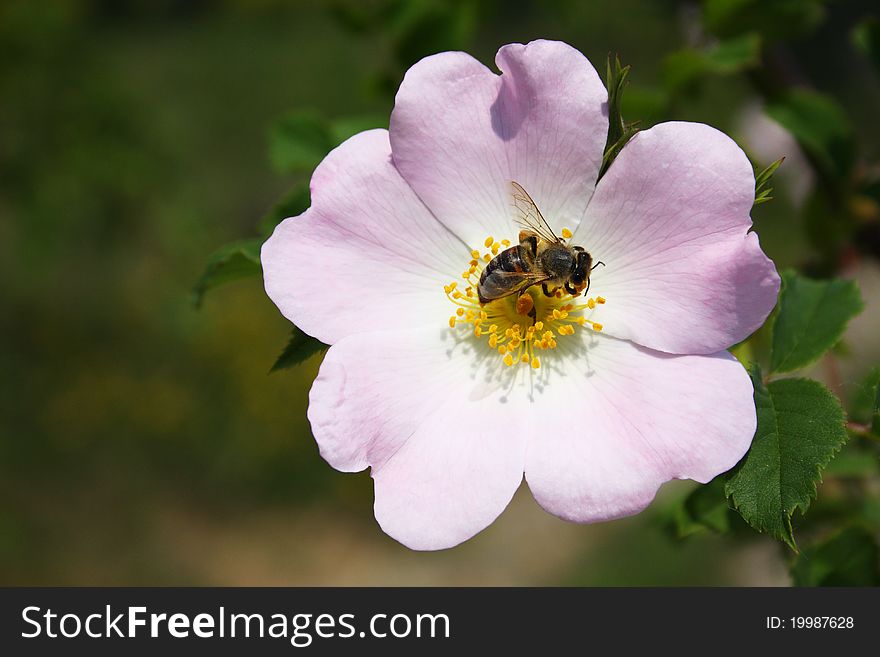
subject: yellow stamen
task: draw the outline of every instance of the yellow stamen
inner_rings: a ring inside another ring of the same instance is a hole
[[[603,325],[586,318],[583,313],[594,310],[598,304],[605,304],[605,297],[584,299],[568,294],[562,285],[554,290],[551,296],[544,295],[538,285],[518,294],[511,294],[484,304],[480,303],[476,293],[479,280],[487,263],[501,248],[510,246],[510,240],[497,241],[489,235],[483,244],[492,254],[472,250],[468,269],[461,274],[466,283],[461,290],[456,280],[442,287],[447,297],[456,307],[454,315],[449,318],[449,327],[455,329],[461,321],[470,326],[474,339],[485,342],[489,348],[498,353],[503,363],[510,367],[520,363],[528,364],[531,369],[540,369],[541,361],[536,352],[557,349],[558,339],[574,335],[576,326],[589,326],[596,332],[603,330]],[[567,239],[571,237],[571,231],[565,230],[562,234]]]
[[[567,228],[562,228],[561,234],[564,239],[570,239],[573,235],[573,233]]]

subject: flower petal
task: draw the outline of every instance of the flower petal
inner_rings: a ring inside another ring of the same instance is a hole
[[[503,511],[522,481],[526,433],[515,429],[525,420],[523,406],[506,403],[495,397],[471,398],[478,367],[472,345],[457,342],[449,330],[437,329],[415,331],[366,333],[345,337],[329,350],[310,394],[309,418],[323,457],[335,468],[351,472],[371,466],[375,485],[375,515],[385,532],[410,548],[423,550],[448,548],[466,540],[489,525]]]
[[[539,504],[553,514],[575,522],[593,522],[635,514],[647,506],[662,483],[673,478],[690,478],[704,483],[734,466],[747,451],[757,426],[751,381],[742,365],[726,352],[705,356],[674,356],[653,351],[619,340],[595,334],[585,354],[565,353],[566,368],[535,402],[534,413],[540,423],[526,456],[526,480]]]
[[[449,52],[427,57],[409,69],[397,95],[390,128],[394,161],[403,175],[440,220],[470,245],[480,244],[488,233],[498,238],[516,239],[510,181],[521,183],[555,227],[576,227],[595,185],[607,134],[607,93],[594,68],[582,54],[567,44],[551,41],[534,41],[527,45],[513,44],[500,48],[495,62],[504,75],[498,76],[466,53]]]
[[[261,255],[266,291],[285,316],[304,331],[330,345],[350,333],[380,329],[404,321],[410,325],[443,323],[450,307],[441,286],[459,275],[468,257],[468,248],[437,221],[395,169],[391,157],[387,130],[372,130],[355,135],[330,153],[314,172],[311,183],[312,205],[302,216],[285,219],[263,246]]]
[[[590,292],[608,297],[608,302],[595,317],[609,334],[669,353],[713,353],[741,341],[761,326],[775,304],[780,280],[773,264],[761,251],[756,234],[747,232],[751,226],[750,213],[754,198],[754,176],[750,163],[740,148],[726,135],[704,124],[674,122],[661,124],[636,135],[624,149],[599,184],[573,240],[606,264],[593,272]]]

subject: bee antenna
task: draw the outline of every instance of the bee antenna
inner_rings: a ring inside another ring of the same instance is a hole
[[[600,261],[596,262],[591,268],[591,271],[600,265],[605,266],[606,266],[604,262]]]

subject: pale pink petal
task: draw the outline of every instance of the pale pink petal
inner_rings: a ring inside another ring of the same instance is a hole
[[[640,133],[626,146],[600,182],[573,240],[606,264],[593,272],[590,293],[604,296],[609,300],[595,315],[607,333],[670,353],[714,353],[742,340],[762,325],[775,304],[780,280],[772,262],[761,251],[756,234],[748,233],[754,194],[754,171],[742,150],[726,135],[704,124],[670,122]]]
[[[463,542],[490,524],[506,507],[522,480],[526,433],[515,429],[525,422],[523,406],[506,402],[497,396],[477,399],[471,394],[479,381],[477,360],[470,342],[457,342],[450,330],[440,328],[415,331],[357,334],[342,339],[329,350],[310,394],[309,418],[323,457],[338,470],[357,471],[371,465],[375,486],[375,516],[386,533],[412,549],[443,549]]]
[[[649,505],[661,483],[674,478],[690,478],[704,483],[734,466],[747,451],[757,426],[750,378],[742,365],[726,352],[704,356],[675,356],[656,352],[619,340],[595,334],[583,353],[566,346],[561,368],[532,406],[537,427],[526,456],[526,479],[537,501],[549,512],[575,522],[595,522],[634,514]]]
[[[527,45],[513,44],[500,48],[495,62],[503,73],[500,77],[464,52],[446,52],[423,59],[407,72],[396,98],[390,129],[394,160],[402,174],[441,221],[474,247],[490,233],[498,240],[518,237],[514,224],[510,180],[518,182],[531,194],[546,217],[557,227],[575,228],[594,188],[607,134],[607,93],[594,68],[582,54],[567,44],[551,41],[534,41]]]
[[[266,291],[285,316],[304,331],[330,345],[348,334],[402,325],[442,325],[450,311],[442,286],[460,275],[469,257],[467,248],[432,216],[392,164],[387,130],[373,130],[355,135],[330,153],[314,172],[311,183],[312,207],[301,216],[285,219],[263,246],[261,255]]]

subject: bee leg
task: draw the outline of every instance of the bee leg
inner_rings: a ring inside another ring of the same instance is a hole
[[[572,286],[570,282],[566,282],[564,285],[566,292],[573,296],[577,296],[578,294],[577,290]]]
[[[544,295],[548,297],[552,297],[556,294],[555,293],[558,288],[554,288],[551,292],[548,287],[546,283],[542,283],[542,290]]]

